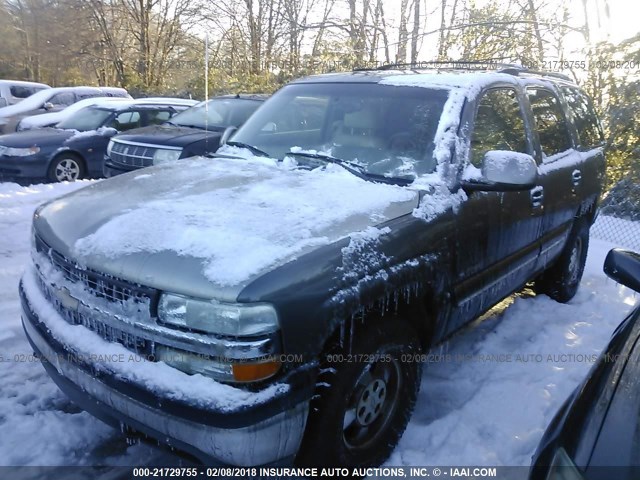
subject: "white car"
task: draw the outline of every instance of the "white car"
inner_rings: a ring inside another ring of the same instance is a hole
[[[39,91],[52,88],[50,86],[42,83],[8,80],[0,80],[0,108],[15,104]]]
[[[82,100],[60,111],[30,116],[26,117],[19,121],[16,128],[17,131],[30,130],[54,126],[63,121],[69,118],[74,114],[85,107],[94,105],[99,103],[116,102],[126,100],[126,98],[102,97],[95,97]]]
[[[63,87],[46,89],[38,92],[28,97],[24,100],[16,104],[5,107],[0,109],[0,133],[10,133],[15,131],[17,125],[23,117],[59,111],[81,100],[94,97],[114,97],[131,98],[125,89],[112,87],[93,87],[82,86],[78,87]]]

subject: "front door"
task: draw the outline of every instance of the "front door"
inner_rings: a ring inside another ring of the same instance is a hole
[[[528,280],[533,271],[538,253],[537,239],[540,227],[540,214],[533,199],[536,188],[524,191],[470,191],[459,213],[458,244],[455,262],[457,281],[454,287],[453,312],[447,328],[449,333],[483,312]],[[486,89],[475,105],[468,106],[475,110],[465,176],[479,174],[484,156],[487,152],[497,150],[518,152],[533,155],[533,145],[526,133],[526,126],[521,97],[514,86]]]

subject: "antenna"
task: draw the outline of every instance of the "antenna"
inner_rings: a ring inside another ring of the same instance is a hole
[[[209,48],[208,31],[205,35],[205,96],[205,131],[208,131],[208,102],[209,98],[208,85],[209,56]],[[205,139],[205,149],[208,149],[208,135]]]

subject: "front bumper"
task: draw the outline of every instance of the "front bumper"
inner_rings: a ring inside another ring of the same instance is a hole
[[[43,365],[56,384],[77,404],[98,418],[114,426],[126,426],[161,443],[186,451],[207,463],[219,463],[246,466],[289,462],[295,455],[302,439],[308,412],[308,392],[293,387],[287,392],[255,405],[248,404],[235,411],[220,411],[191,404],[184,400],[161,395],[118,375],[114,375],[98,365],[89,363],[87,357],[60,343],[38,315],[32,305],[43,300],[37,297],[34,303],[29,299],[21,281],[22,318],[24,330],[34,350],[42,359]]]
[[[132,171],[137,170],[145,167],[123,166],[125,165],[116,164],[111,161],[109,157],[105,156],[103,166],[103,177],[108,178],[113,177],[118,175]]]
[[[48,158],[39,153],[30,157],[14,157],[0,156],[0,181],[6,180],[23,179],[41,179],[47,176]]]

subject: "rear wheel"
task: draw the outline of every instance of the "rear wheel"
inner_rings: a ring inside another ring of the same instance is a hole
[[[535,287],[536,291],[544,294],[561,303],[566,303],[574,297],[581,281],[585,266],[589,242],[589,225],[586,219],[577,219],[572,230],[562,253],[556,262],[536,280]]]
[[[420,386],[421,365],[415,357],[421,350],[413,329],[405,322],[395,318],[383,323],[365,325],[355,336],[350,354],[337,349],[328,355],[322,365],[315,397],[311,404],[308,422],[301,448],[295,462],[301,465],[368,466],[380,465],[389,456],[404,431],[412,413]]]
[[[49,169],[48,175],[48,179],[53,182],[72,181],[80,179],[84,174],[84,165],[78,156],[71,154],[67,154],[63,153],[54,158]]]

